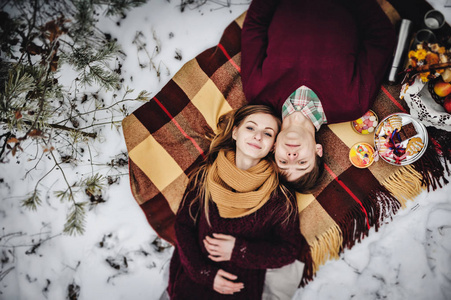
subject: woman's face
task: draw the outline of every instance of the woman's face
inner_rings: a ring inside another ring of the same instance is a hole
[[[234,128],[232,134],[233,139],[236,140],[236,159],[256,160],[256,163],[266,156],[273,147],[278,130],[277,122],[275,117],[271,115],[263,113],[255,113],[245,118],[239,126]]]

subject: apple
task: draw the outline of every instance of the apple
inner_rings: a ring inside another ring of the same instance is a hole
[[[451,84],[447,82],[446,82],[441,81],[441,80],[434,84],[434,92],[440,97],[444,97],[448,96],[451,92]]]
[[[443,106],[444,107],[446,112],[450,114],[451,114],[451,95],[449,96],[447,96],[444,101]]]

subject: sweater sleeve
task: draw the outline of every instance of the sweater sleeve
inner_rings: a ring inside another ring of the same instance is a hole
[[[253,91],[255,87],[261,84],[261,71],[264,59],[265,59],[268,42],[268,28],[271,22],[275,9],[280,0],[253,0],[247,12],[245,20],[243,25],[241,39],[242,46],[241,49],[242,62],[241,69],[241,75],[243,83],[243,90],[248,101],[251,101],[254,95]]]
[[[199,220],[195,223],[190,214],[190,201],[194,198],[195,192],[190,192],[187,198],[183,203],[177,214],[175,224],[175,231],[177,239],[177,245],[181,263],[188,276],[195,282],[205,285],[212,288],[213,284],[218,268],[213,265],[206,255],[203,254],[198,241],[198,226]],[[196,212],[199,207],[198,202],[191,207],[192,212]]]
[[[246,240],[241,238],[237,238],[235,244],[232,254],[231,261],[243,268],[252,269],[257,269],[278,268],[291,263],[297,258],[304,240],[300,232],[299,215],[296,213],[285,226],[280,219],[273,225],[271,239],[268,238],[260,240]]]
[[[396,42],[396,33],[394,27],[378,3],[374,0],[343,0],[355,17],[361,41],[360,47],[356,61],[356,67],[354,77],[354,87],[359,88],[360,105],[362,116],[371,106],[381,85],[392,58]]]

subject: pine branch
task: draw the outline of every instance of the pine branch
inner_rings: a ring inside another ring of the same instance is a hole
[[[74,203],[70,212],[67,218],[67,222],[64,226],[64,233],[71,235],[79,234],[83,234],[85,229],[85,208],[86,202],[81,202],[83,203]]]
[[[39,192],[35,189],[31,196],[22,201],[22,206],[23,206],[30,209],[34,211],[36,211],[38,206],[40,206],[42,201],[41,200],[39,196]]]
[[[4,153],[6,149],[7,143],[8,140],[11,135],[11,132],[8,132],[4,133],[4,134],[0,136],[0,140],[2,138],[4,138],[4,142],[1,148],[0,153],[0,158],[2,158]]]
[[[9,268],[4,271],[3,272],[3,268],[0,272],[0,282],[7,276],[9,272],[13,270],[16,267],[11,267]]]
[[[132,8],[138,7],[146,3],[148,1],[146,0],[117,0],[113,1],[97,0],[93,0],[94,4],[101,5],[107,5],[106,15],[108,16],[117,15],[125,15],[126,11],[131,9]]]
[[[134,99],[124,99],[118,101],[106,107],[97,108],[93,110],[80,113],[78,113],[74,116],[71,117],[79,117],[95,113],[102,111],[108,111],[112,109],[113,107],[117,106],[122,103],[130,101],[149,101],[150,95],[147,91],[141,91],[138,96]],[[69,121],[69,119],[65,119],[56,123],[54,124],[58,124],[63,123]],[[131,90],[126,92],[126,94],[133,91],[134,90]],[[125,94],[124,97],[125,98]]]
[[[77,134],[81,134],[81,135],[86,137],[95,138],[97,137],[97,133],[93,132],[87,132],[74,128],[68,127],[63,125],[55,124],[45,124],[48,126],[52,128],[59,129],[66,131],[72,132]],[[23,123],[30,126],[32,126],[36,123],[28,120],[23,120]],[[4,119],[1,119],[1,122],[6,123],[8,123],[8,120]],[[33,130],[33,127],[31,127],[30,132],[32,128]],[[88,128],[90,127],[86,127],[84,128]]]
[[[101,193],[102,188],[105,186],[105,182],[104,184],[105,179],[103,176],[97,173],[85,179],[82,183],[85,187],[85,192],[90,196],[95,196]]]
[[[45,178],[55,169],[57,165],[55,164],[45,175],[41,177],[35,185],[34,191],[33,192],[31,196],[26,199],[22,201],[22,206],[23,206],[32,210],[36,212],[37,208],[41,203],[42,202],[39,196],[39,194],[38,187],[41,181]]]
[[[56,167],[61,171],[64,181],[66,182],[68,194],[67,193],[67,198],[75,203],[74,194],[72,190],[71,186],[68,181],[65,173],[61,167],[53,153],[53,150],[48,152],[50,153],[50,154],[53,159],[54,162]]]
[[[120,70],[111,70],[109,65],[115,58],[118,62],[123,55],[117,43],[97,27],[98,12],[103,11],[107,16],[116,15],[124,18],[127,10],[141,5],[148,0],[42,0],[14,1],[6,0],[0,6],[6,10],[0,12],[1,20],[7,20],[9,31],[1,35],[7,38],[6,43],[2,43],[2,51],[8,55],[9,63],[0,62],[0,124],[6,129],[0,136],[0,159],[10,153],[14,154],[33,141],[36,146],[36,165],[27,171],[25,176],[42,164],[43,158],[49,157],[54,161],[54,165],[44,170],[48,172],[37,181],[34,190],[22,200],[22,205],[35,211],[41,203],[41,181],[56,169],[60,170],[66,189],[56,193],[57,197],[71,204],[67,216],[64,232],[71,235],[83,233],[85,228],[85,208],[90,202],[76,202],[81,192],[88,195],[92,204],[103,201],[101,195],[106,179],[104,175],[95,173],[92,161],[92,156],[88,141],[83,137],[96,138],[98,133],[87,132],[87,128],[109,124],[118,125],[117,115],[126,113],[126,107],[119,104],[132,99],[124,99],[106,107],[97,104],[97,98],[93,97],[85,104],[79,106],[73,95],[78,93],[80,87],[79,83],[96,85],[101,89],[113,90],[122,88],[120,77]],[[81,139],[88,146],[92,176],[84,180],[75,179],[76,184],[68,184],[74,181],[61,167],[63,163],[74,162],[73,156],[83,152],[85,148],[78,145]],[[67,91],[59,82],[63,64],[80,74]],[[111,122],[101,119],[97,120],[98,112],[110,112]],[[50,147],[50,138],[61,155],[57,160],[54,147]],[[142,91],[136,99],[143,100],[148,96]],[[79,123],[86,124],[84,128],[79,128]],[[153,64],[158,73],[160,67]],[[93,117],[91,122],[85,115]],[[23,137],[15,137],[19,132]],[[6,11],[14,12],[9,15]],[[70,117],[62,121],[66,116]]]
[[[92,133],[88,132],[85,132],[74,128],[68,127],[62,125],[54,124],[49,124],[47,125],[53,128],[72,132],[77,134],[81,134],[81,135],[86,137],[95,138],[97,137],[97,133],[93,132]]]

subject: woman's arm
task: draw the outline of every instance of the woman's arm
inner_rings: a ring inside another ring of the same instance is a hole
[[[272,207],[268,210],[272,213],[269,220],[261,220],[261,222],[267,222],[271,224],[270,232],[261,238],[249,240],[237,237],[230,261],[241,267],[251,269],[257,269],[278,268],[291,263],[298,257],[302,247],[306,242],[300,231],[299,216],[295,207],[293,212],[290,216],[289,222],[285,222],[286,217],[285,208],[283,204],[286,200],[285,196],[281,192],[273,198],[269,200]]]
[[[198,241],[198,226],[191,217],[190,212],[190,203],[196,193],[190,192],[187,198],[178,212],[176,218],[175,229],[177,240],[177,244],[179,256],[184,269],[193,281],[207,286],[222,294],[233,294],[240,291],[245,286],[240,282],[234,282],[236,275],[229,273],[217,268],[203,253]],[[191,208],[193,213],[197,212],[200,202],[196,202]]]
[[[283,227],[280,223],[274,230],[274,236],[278,238],[271,240],[253,240],[253,241],[236,238],[235,247],[232,254],[231,261],[244,268],[253,269],[257,269],[278,268],[290,264],[297,258],[303,243],[305,241],[300,232],[299,222],[291,222],[291,224],[296,224],[296,226]]]
[[[238,245],[237,243],[237,239],[233,236],[221,234],[213,234],[214,238],[208,237],[204,240],[204,244],[209,254],[209,258],[215,262],[232,261],[244,268],[259,269],[270,268],[274,268],[291,263],[295,259],[292,259],[292,254],[295,253],[295,258],[298,257],[298,249],[301,249],[295,244],[299,241],[303,242],[303,238],[300,234],[294,241],[294,243],[283,239],[267,240],[263,240],[256,242],[251,242],[244,239],[238,239]],[[276,253],[276,260],[273,260],[274,253]],[[251,255],[246,254],[247,250],[251,253]],[[280,233],[285,234],[285,229],[284,231]],[[266,261],[261,262],[262,258]],[[264,249],[264,253],[260,252]],[[279,260],[279,255],[282,258]]]
[[[184,269],[192,280],[198,283],[213,287],[214,278],[218,270],[203,254],[198,241],[198,223],[195,223],[190,214],[190,203],[195,195],[195,191],[190,192],[177,213],[175,224],[175,231],[177,239],[177,244],[179,256]],[[197,212],[199,206],[197,201],[191,208],[193,213]]]
[[[266,52],[268,41],[268,28],[271,22],[275,10],[280,0],[253,0],[247,12],[245,20],[243,25],[241,37],[241,55],[242,59],[241,68],[241,75],[243,83],[243,89],[248,101],[252,100],[252,85],[258,85],[261,78],[261,70],[263,62],[266,56]]]
[[[268,222],[273,224],[271,230],[265,237],[259,240],[249,240],[242,238],[236,238],[230,235],[214,233],[212,237],[206,237],[203,242],[205,247],[209,254],[209,258],[215,262],[230,261],[235,263],[242,268],[253,269],[258,269],[277,268],[288,264],[298,258],[302,247],[306,242],[304,238],[300,232],[299,217],[298,213],[293,213],[288,223],[283,223],[285,217],[284,208],[279,207],[279,209],[273,207],[269,210],[278,212],[271,216],[271,220],[259,220],[259,222]],[[276,199],[272,199],[272,203],[282,203],[286,201],[284,196],[280,196]]]

